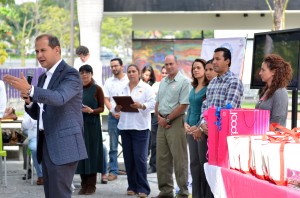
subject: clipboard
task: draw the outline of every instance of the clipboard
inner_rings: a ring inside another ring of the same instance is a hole
[[[121,105],[122,107],[121,111],[124,112],[139,112],[138,109],[137,109],[130,107],[130,104],[133,104],[134,102],[131,97],[132,96],[113,96],[113,98],[115,101],[117,105]]]

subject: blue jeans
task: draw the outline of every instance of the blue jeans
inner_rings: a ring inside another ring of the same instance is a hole
[[[147,178],[147,162],[148,146],[150,131],[148,130],[121,130],[120,132],[122,140],[123,149],[123,153],[125,164],[126,171],[127,175],[128,186],[127,190],[131,190],[137,193],[144,193],[148,195],[150,194],[150,189],[149,184]]]
[[[110,141],[109,160],[109,172],[115,175],[118,175],[118,163],[117,159],[118,151],[118,143],[119,129],[117,128],[118,122],[119,120],[115,118],[110,114],[109,113],[108,120],[108,131],[110,138],[109,137]]]
[[[108,170],[107,169],[107,148],[103,143],[103,169],[102,174],[107,174]]]
[[[33,138],[28,141],[28,147],[31,152],[32,160],[33,160],[33,164],[37,173],[38,178],[39,177],[43,177],[42,171],[42,167],[41,164],[38,163],[37,158],[37,138]]]

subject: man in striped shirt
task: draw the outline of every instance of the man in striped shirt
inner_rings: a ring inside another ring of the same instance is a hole
[[[198,128],[207,135],[208,130],[207,125],[203,117],[203,112],[212,106],[219,107],[224,107],[228,104],[231,104],[233,108],[241,108],[241,99],[243,95],[243,85],[241,81],[238,77],[234,75],[234,73],[230,71],[231,59],[231,52],[226,48],[221,47],[216,49],[215,48],[213,59],[213,67],[214,71],[218,73],[218,76],[211,80],[207,88],[206,99],[203,103],[202,108],[202,114],[198,123],[197,126],[201,126]]]

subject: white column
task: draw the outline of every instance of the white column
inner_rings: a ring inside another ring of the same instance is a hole
[[[100,59],[100,34],[101,36],[100,30],[103,14],[103,7],[104,5],[103,0],[77,0],[77,4],[78,18],[80,30],[80,45],[84,45],[84,46],[88,47],[91,55]]]

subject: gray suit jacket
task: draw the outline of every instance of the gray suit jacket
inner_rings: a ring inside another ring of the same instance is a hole
[[[34,87],[34,94],[31,100],[33,104],[30,109],[25,106],[26,112],[34,119],[38,120],[39,124],[39,113],[40,109],[37,103],[44,103],[44,111],[42,115],[44,128],[44,134],[46,142],[42,142],[47,145],[50,158],[53,163],[57,165],[65,164],[87,158],[87,154],[83,136],[82,98],[82,83],[78,71],[66,64],[63,59],[54,72],[47,89],[42,89],[46,77],[45,73],[40,76],[38,81],[38,85]],[[38,161],[41,162],[41,141],[42,136],[38,131]]]

